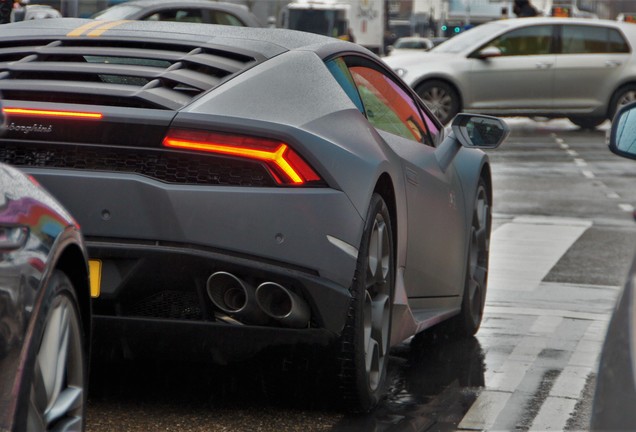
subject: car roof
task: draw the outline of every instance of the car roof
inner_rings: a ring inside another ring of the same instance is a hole
[[[365,49],[355,44],[330,37],[292,30],[176,22],[158,21],[97,21],[88,19],[68,18],[54,19],[25,21],[3,25],[0,35],[0,41],[7,39],[40,39],[45,38],[73,40],[87,39],[143,41],[180,42],[204,45],[202,44],[222,45],[229,49],[248,50],[259,54],[266,59],[287,51],[299,49],[319,52],[322,57],[340,50],[367,52]]]
[[[234,14],[243,21],[245,25],[255,27],[261,27],[262,25],[254,14],[247,7],[243,5],[224,2],[219,2],[211,0],[129,0],[112,6],[107,9],[98,12],[93,16],[98,16],[105,12],[113,10],[120,10],[132,7],[140,9],[130,15],[136,20],[139,14],[144,14],[146,10],[151,11],[166,8],[200,8]]]
[[[334,54],[356,52],[371,54],[361,46],[334,38],[290,30],[176,22],[146,21],[104,21],[70,18],[26,21],[4,25],[0,37],[0,88],[6,100],[28,100],[32,102],[85,103],[142,108],[180,109],[190,104],[192,100],[260,64],[294,50],[303,58],[313,58],[318,62]]]
[[[513,27],[536,24],[574,24],[612,26],[624,28],[629,28],[629,23],[625,23],[611,20],[584,18],[570,18],[548,17],[529,17],[525,18],[516,18],[493,21],[493,23],[502,24],[509,27]]]
[[[129,0],[119,4],[116,6],[123,5],[133,5],[143,7],[153,6],[159,4],[173,4],[177,5],[200,4],[213,5],[222,8],[247,11],[249,10],[246,6],[242,5],[229,3],[225,2],[219,2],[211,0]]]

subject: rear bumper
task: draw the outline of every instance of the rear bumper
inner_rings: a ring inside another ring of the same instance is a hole
[[[220,364],[246,359],[269,347],[302,344],[308,344],[327,347],[335,338],[334,334],[324,329],[305,329],[301,330],[247,326],[234,326],[226,324],[182,321],[171,321],[152,319],[106,317],[97,315],[93,321],[93,342],[92,357],[97,360],[109,360],[114,347],[118,347],[120,355],[135,358],[159,358],[179,361],[196,359],[213,361]]]
[[[29,168],[29,172],[64,205],[79,223],[86,237],[117,239],[140,244],[176,244],[225,251],[229,254],[245,255],[312,270],[321,277],[348,288],[353,277],[357,259],[349,251],[358,247],[362,235],[363,219],[344,192],[328,188],[287,188],[191,185],[169,184],[135,174]],[[342,248],[343,243],[351,248]]]
[[[304,269],[296,268],[269,261],[260,261],[252,257],[233,254],[222,251],[155,243],[149,244],[110,241],[103,239],[88,238],[87,245],[91,259],[98,259],[102,262],[101,295],[93,300],[94,315],[147,320],[164,320],[168,322],[188,321],[210,325],[219,322],[219,317],[224,315],[215,309],[206,291],[206,282],[211,275],[218,271],[230,272],[254,287],[264,282],[274,282],[286,287],[302,298],[310,310],[310,318],[307,328],[299,330],[323,329],[332,334],[339,334],[344,326],[350,298],[349,288],[334,283]],[[283,329],[285,325],[271,320],[262,326]],[[259,327],[236,324],[235,326],[253,329]],[[222,328],[231,328],[226,323]]]

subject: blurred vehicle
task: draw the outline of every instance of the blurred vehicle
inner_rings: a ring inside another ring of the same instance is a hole
[[[449,335],[472,336],[480,326],[486,294],[492,200],[489,157],[480,148],[496,148],[508,134],[506,123],[493,117],[459,114],[451,130],[444,130],[413,91],[376,56],[359,45],[309,33],[278,29],[135,21],[99,23],[89,20],[61,19],[54,22],[34,21],[5,25],[0,46],[0,86],[10,124],[0,142],[0,159],[18,165],[41,181],[77,218],[86,237],[92,265],[101,266],[101,272],[90,272],[101,285],[94,303],[95,341],[111,339],[122,344],[130,358],[197,352],[217,361],[233,361],[277,345],[309,344],[331,353],[333,375],[340,382],[343,409],[369,410],[383,394],[389,346],[443,321]],[[22,58],[28,65],[28,73],[14,73]],[[56,54],[33,56],[53,50]]]
[[[630,101],[636,100],[636,63],[634,53],[636,38],[636,26],[614,21],[571,18],[523,18],[497,21],[481,25],[458,35],[428,52],[388,57],[384,59],[422,98],[443,123],[447,123],[461,110],[500,116],[519,116],[557,118],[566,117],[582,128],[593,128],[612,117],[619,107]]]
[[[30,431],[81,430],[85,421],[87,388],[88,353],[90,330],[90,299],[86,251],[79,227],[70,215],[34,180],[8,165],[0,164],[0,431]],[[0,148],[0,155],[5,156],[6,149]]]
[[[362,2],[358,0],[298,0],[287,3],[280,11],[280,27],[295,30],[339,38],[357,43],[378,54],[383,52],[384,45],[385,13],[383,0],[366,0]]]
[[[608,328],[600,359],[591,418],[591,430],[606,431],[621,431],[636,430],[636,413],[632,410],[636,404],[636,294],[634,290],[636,283],[636,256],[624,287],[620,295]],[[613,122],[609,138],[609,147],[612,152],[620,156],[636,160],[636,104],[632,103],[621,108]]]
[[[402,37],[397,39],[394,44],[388,47],[388,55],[398,55],[412,52],[412,50],[427,51],[431,49],[435,46],[432,40],[428,38],[413,36],[409,37]]]
[[[59,18],[63,16],[59,11],[47,5],[33,4],[23,0],[22,5],[18,8],[14,8],[11,13],[11,22],[27,20],[38,19]]]
[[[254,27],[262,27],[256,16],[249,11],[246,6],[209,0],[132,0],[112,6],[91,16],[97,20],[132,20],[165,21],[199,23]]]

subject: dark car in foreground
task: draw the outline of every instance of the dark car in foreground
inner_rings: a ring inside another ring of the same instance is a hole
[[[0,431],[30,431],[79,430],[83,428],[86,410],[88,355],[90,328],[90,299],[86,251],[79,227],[72,217],[35,181],[18,170],[0,163]]]
[[[94,25],[95,21],[64,19],[9,24],[0,36],[0,89],[6,97],[7,133],[0,140],[0,159],[20,166],[41,181],[80,221],[95,270],[94,337],[118,339],[129,356],[200,351],[216,361],[231,361],[277,345],[311,344],[331,351],[346,406],[366,411],[383,395],[389,346],[443,321],[452,335],[473,335],[479,328],[486,294],[492,200],[490,162],[482,148],[496,148],[509,133],[506,124],[494,117],[460,114],[447,132],[413,92],[374,54],[355,44],[304,32],[193,24],[132,21]]]
[[[624,431],[636,429],[636,414],[633,409],[636,404],[636,294],[634,290],[636,279],[636,258],[635,258],[618,301],[609,325],[600,360],[591,420],[591,429],[599,431]],[[613,122],[609,138],[609,147],[612,152],[620,156],[636,160],[636,104],[629,104],[620,110]]]
[[[462,110],[492,115],[558,118],[566,118],[582,128],[593,128],[612,118],[619,107],[636,99],[636,26],[618,21],[550,17],[546,18],[525,18],[495,21],[477,26],[452,38],[427,52],[387,57],[386,61],[425,101],[444,124],[450,122],[456,113]]]
[[[114,5],[95,14],[92,18],[99,20],[139,20],[185,22],[254,27],[263,27],[256,16],[250,12],[247,7],[235,4],[210,0],[133,0]]]

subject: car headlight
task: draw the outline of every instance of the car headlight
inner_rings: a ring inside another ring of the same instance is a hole
[[[403,68],[397,68],[394,70],[400,78],[402,78],[407,75],[407,70]]]

